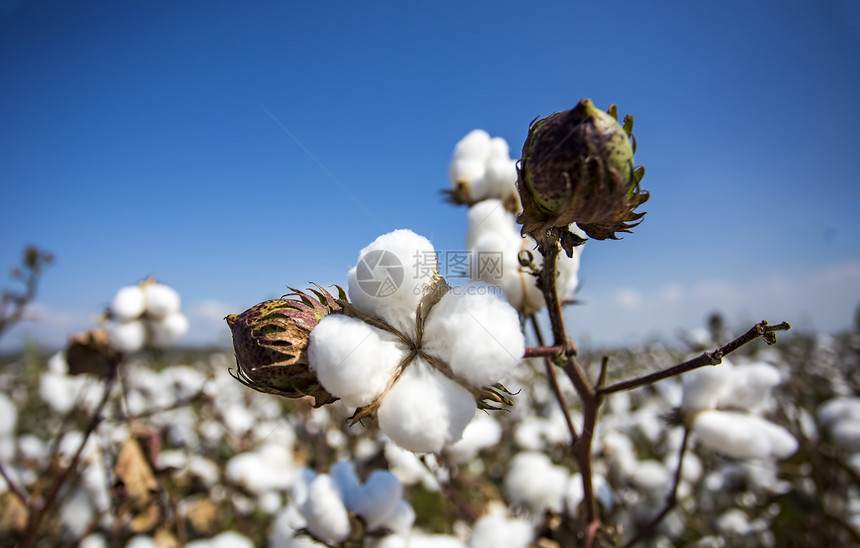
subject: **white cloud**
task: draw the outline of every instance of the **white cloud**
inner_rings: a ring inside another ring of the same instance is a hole
[[[613,302],[618,306],[627,310],[636,310],[642,305],[642,298],[639,292],[630,288],[623,288],[615,291],[613,298]]]

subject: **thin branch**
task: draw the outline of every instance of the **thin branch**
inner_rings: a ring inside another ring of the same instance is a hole
[[[25,507],[30,508],[30,498],[26,491],[13,480],[3,464],[0,460],[0,474],[6,482],[10,490],[22,503]]]
[[[706,352],[684,363],[653,373],[629,380],[618,382],[597,390],[600,394],[604,395],[620,391],[634,389],[708,365],[717,365],[721,363],[723,357],[750,342],[760,337],[764,337],[769,344],[774,344],[776,331],[785,331],[791,329],[790,325],[786,322],[770,326],[765,320],[758,323],[743,335],[712,352]]]
[[[571,440],[575,442],[579,437],[572,419],[566,399],[561,390],[552,360],[549,356],[544,355],[544,359],[546,372],[549,379],[551,388],[561,408],[566,423],[571,436]],[[536,319],[535,315],[530,315],[529,317],[538,343],[542,348],[544,344],[543,336]],[[559,347],[547,347],[556,349]],[[526,355],[528,358],[528,349]]]
[[[670,492],[667,497],[665,506],[646,526],[639,530],[634,538],[624,545],[624,548],[629,548],[641,541],[653,535],[654,531],[659,524],[677,504],[677,491],[680,483],[682,472],[683,462],[686,451],[690,431],[685,426],[682,441],[679,451],[678,464],[674,476],[673,484]]]
[[[526,358],[541,357],[547,357],[551,358],[559,355],[565,352],[565,346],[542,346],[526,348],[524,356]],[[533,316],[529,317],[533,319]],[[536,330],[537,326],[535,326]]]

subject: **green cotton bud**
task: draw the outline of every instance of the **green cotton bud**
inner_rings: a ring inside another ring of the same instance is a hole
[[[238,369],[234,377],[247,386],[261,392],[270,393],[292,398],[310,396],[314,398],[316,408],[337,399],[324,389],[309,366],[307,350],[311,331],[323,317],[341,309],[335,297],[317,285],[318,290],[310,289],[312,295],[290,288],[294,292],[281,298],[262,302],[239,314],[228,315],[225,319],[232,332],[233,343]],[[338,288],[341,299],[345,301],[346,297],[342,289]]]
[[[523,148],[518,177],[518,189],[524,206],[518,220],[523,226],[522,232],[539,239],[546,230],[575,223],[590,237],[596,239],[617,239],[616,232],[627,232],[638,223],[645,213],[634,213],[634,209],[648,200],[648,192],[640,190],[639,184],[645,168],[634,166],[635,141],[632,136],[632,117],[625,118],[623,126],[616,120],[617,112],[612,105],[609,113],[596,108],[590,99],[582,99],[575,108],[532,122]]]

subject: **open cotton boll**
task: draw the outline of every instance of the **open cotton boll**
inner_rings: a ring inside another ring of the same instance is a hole
[[[493,294],[470,294],[468,286],[446,293],[430,312],[425,323],[424,348],[430,355],[437,357],[448,363],[455,374],[477,387],[494,384],[509,373],[521,360],[525,351],[525,344],[517,312],[506,302]]]
[[[449,165],[449,178],[453,189],[465,184],[468,190],[468,196],[472,201],[480,200],[487,196],[489,185],[486,177],[487,173],[486,167],[483,161],[469,158],[454,158]]]
[[[250,539],[234,531],[225,531],[209,539],[201,539],[188,542],[185,546],[187,548],[253,548],[254,544]]]
[[[564,493],[569,474],[563,467],[553,465],[548,456],[542,453],[534,452],[521,452],[512,459],[504,479],[504,491],[508,500],[513,503],[524,504],[536,515],[540,515],[547,509],[557,512],[562,511]]]
[[[659,461],[649,459],[637,462],[635,469],[630,477],[631,482],[639,489],[646,491],[653,496],[661,496],[669,491],[669,486],[672,480],[672,476],[668,469]]]
[[[493,198],[478,202],[469,208],[467,219],[468,224],[466,242],[467,247],[473,247],[478,238],[487,233],[497,232],[506,235],[519,235],[515,225],[514,215],[506,210],[501,200]]]
[[[535,538],[534,528],[530,522],[520,518],[508,518],[497,515],[485,515],[475,522],[469,544],[469,548],[527,548]]]
[[[485,130],[479,129],[474,129],[464,136],[455,146],[453,156],[456,158],[469,158],[478,160],[483,162],[489,157],[492,149],[499,146],[493,144],[489,134]]]
[[[723,393],[718,403],[718,407],[728,407],[749,410],[756,410],[766,405],[770,399],[772,388],[781,383],[781,373],[773,366],[764,362],[734,366],[731,378],[731,388]]]
[[[430,241],[409,230],[400,229],[380,236],[360,252],[356,266],[348,272],[348,291],[350,302],[361,311],[382,319],[410,336],[414,331],[416,308],[420,301],[425,284],[429,282],[436,272],[436,253]]]
[[[516,191],[517,171],[516,162],[506,157],[500,157],[492,158],[487,162],[484,178],[486,182],[488,190],[490,196],[504,196]]]
[[[722,363],[714,366],[707,366],[699,368],[684,374],[682,378],[683,392],[681,407],[684,411],[697,411],[703,409],[714,409],[732,387],[733,366],[727,359],[723,359]]]
[[[831,426],[830,433],[831,439],[836,446],[848,452],[860,452],[860,420],[850,418],[842,420]]]
[[[504,138],[498,136],[490,138],[490,144],[488,154],[488,159],[490,160],[498,158],[510,160],[510,149],[508,143]]]
[[[849,398],[835,398],[827,401],[819,406],[816,413],[819,422],[824,426],[828,426],[838,421],[847,419],[856,420],[860,420],[860,398],[855,397]]]
[[[153,319],[157,319],[164,318],[171,314],[178,313],[181,308],[181,300],[179,294],[171,287],[161,283],[152,283],[154,284],[145,285],[143,289],[145,297],[146,314]]]
[[[307,523],[307,529],[317,538],[331,544],[342,542],[348,538],[351,529],[347,512],[339,492],[330,477],[326,474],[320,474],[309,485],[307,498],[301,506],[300,510]]]
[[[406,501],[402,499],[397,502],[394,509],[377,527],[391,531],[396,535],[407,536],[414,523],[416,516],[412,506]]]
[[[500,425],[493,417],[486,413],[478,413],[466,427],[460,440],[446,448],[445,453],[451,461],[457,464],[462,464],[472,459],[484,448],[493,446],[499,443],[502,433]]]
[[[379,427],[393,442],[406,449],[417,452],[436,452],[442,449],[445,445],[459,440],[463,431],[476,412],[475,401],[471,393],[441,373],[433,369],[420,358],[416,358],[406,369],[383,400],[378,411]]]
[[[143,289],[138,285],[124,287],[118,290],[110,305],[110,311],[112,316],[119,321],[128,321],[133,320],[139,317],[144,313],[145,307],[145,298]]]
[[[354,490],[346,500],[347,509],[359,515],[364,519],[369,531],[377,530],[383,522],[393,514],[402,498],[403,492],[402,486],[396,477],[389,471],[377,470],[370,475],[365,484]]]
[[[168,348],[174,346],[178,340],[188,332],[189,328],[189,322],[187,318],[184,314],[177,312],[169,315],[157,321],[151,321],[148,323],[150,336],[152,345],[159,348]]]
[[[144,324],[141,320],[135,320],[124,322],[108,322],[105,326],[106,333],[111,344],[114,348],[122,352],[129,353],[136,352],[143,348],[147,338],[146,328]]]
[[[786,430],[759,417],[730,411],[706,410],[699,413],[694,420],[693,428],[698,440],[713,450],[738,459],[759,458],[763,459],[774,458],[784,458],[794,453],[797,448],[797,442]]]
[[[406,350],[392,334],[377,329],[358,319],[337,314],[326,316],[311,330],[308,354],[310,366],[325,389],[351,407],[361,407],[369,404],[383,392],[399,363],[406,355]]]

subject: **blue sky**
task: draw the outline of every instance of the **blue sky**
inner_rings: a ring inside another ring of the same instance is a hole
[[[152,275],[177,288],[193,324],[189,342],[223,341],[228,332],[219,318],[285,292],[286,285],[343,283],[361,248],[383,232],[407,227],[430,238],[439,250],[459,250],[464,246],[466,210],[443,204],[438,191],[447,187],[447,167],[454,144],[474,127],[505,138],[517,157],[532,118],[572,107],[583,96],[636,115],[637,161],[648,168],[642,185],[652,193],[644,223],[623,241],[587,243],[580,273],[584,305],[568,312],[569,331],[585,343],[632,341],[702,325],[710,310],[722,309],[733,326],[765,318],[809,329],[836,330],[850,326],[860,298],[860,226],[857,158],[860,145],[860,10],[855,2],[435,2],[431,4],[376,2],[65,2],[1,0],[0,9],[0,267],[14,266],[24,245],[34,243],[56,254],[56,264],[46,273],[33,314],[39,318],[5,337],[0,348],[16,345],[25,333],[51,345],[90,325],[118,288]]]

